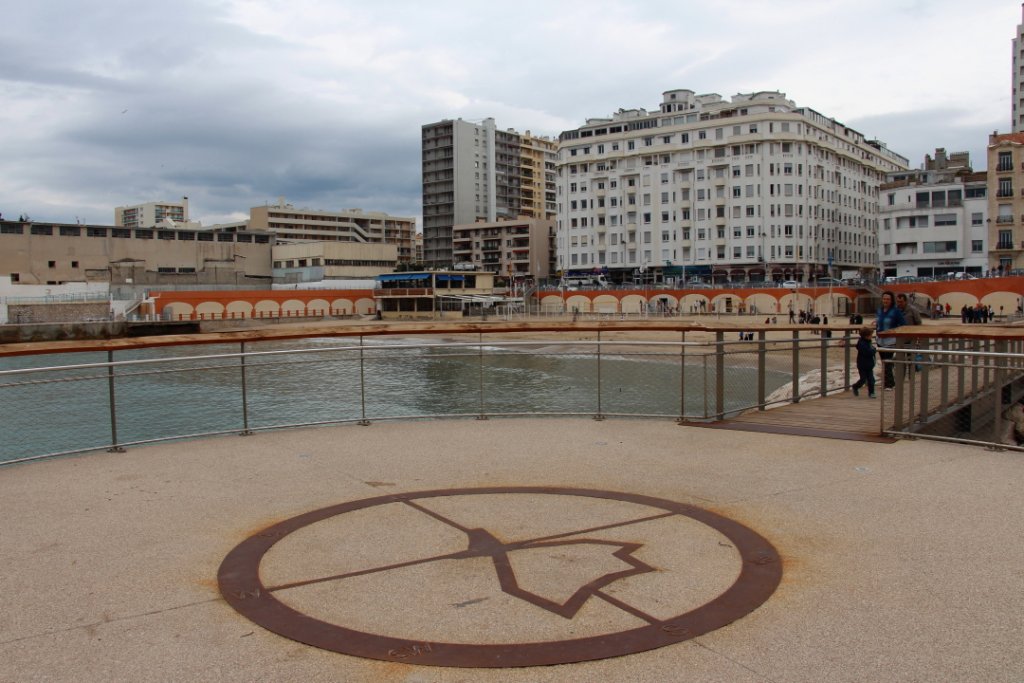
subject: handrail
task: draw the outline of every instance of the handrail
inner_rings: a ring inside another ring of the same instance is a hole
[[[36,392],[21,412],[0,414],[0,429],[8,438],[0,447],[0,463],[107,448],[118,452],[126,446],[165,440],[318,424],[369,423],[376,420],[529,415],[589,415],[597,419],[621,416],[675,419],[679,424],[720,419],[747,410],[762,410],[773,404],[803,399],[798,391],[786,398],[771,399],[766,395],[778,386],[794,382],[827,359],[824,351],[846,341],[821,337],[768,340],[762,331],[757,341],[728,341],[720,330],[711,341],[657,339],[641,340],[607,339],[598,332],[597,339],[477,339],[473,341],[412,341],[368,343],[363,335],[347,343],[301,348],[254,350],[243,340],[238,351],[115,360],[111,349],[103,361],[0,370],[0,401],[5,391]],[[475,407],[468,409],[437,399],[435,388],[424,383],[410,405],[435,406],[431,411],[395,409],[395,400],[414,390],[403,382],[401,389],[377,386],[376,378],[424,363],[447,363],[443,371],[459,373],[474,367],[477,379]],[[502,384],[502,368],[522,366],[526,372],[541,371],[552,363],[570,363],[572,368],[540,388],[532,381],[527,390]],[[335,405],[316,404],[312,409],[280,413],[282,409],[318,396],[323,379],[346,386]],[[32,446],[35,438],[44,440],[63,418],[72,422],[65,428],[81,447],[62,441],[49,448]],[[63,409],[34,423],[23,418],[54,407],[52,388],[59,386]],[[191,406],[205,404],[215,395],[220,406],[239,405],[239,415],[228,409],[191,412]],[[259,385],[280,380],[293,392],[283,398]],[[104,411],[111,428],[105,437],[98,416]],[[93,395],[101,382],[107,385],[103,402]],[[294,375],[307,378],[293,387],[286,380]],[[91,416],[87,425],[74,422],[82,414]],[[15,453],[10,444],[16,437],[23,440]],[[358,376],[351,375],[352,362],[358,362]],[[560,393],[568,386],[576,387],[569,396]],[[619,366],[623,361],[642,365]]]

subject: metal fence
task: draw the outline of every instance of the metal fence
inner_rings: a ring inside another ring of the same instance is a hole
[[[1024,338],[1008,339],[966,339],[934,338],[912,347],[897,349],[893,362],[897,382],[892,392],[883,392],[882,429],[884,433],[901,437],[922,438],[1020,450],[1024,441],[1024,409],[1020,403],[1024,395]]]
[[[844,389],[850,382],[850,352],[846,340],[794,331],[790,339],[768,339],[761,333],[714,333],[714,341],[687,341],[684,331],[645,341],[631,341],[598,332],[592,338],[572,340],[515,338],[511,335],[447,335],[444,342],[359,336],[348,343],[325,338],[283,342],[247,342],[201,347],[168,347],[61,356],[18,357],[6,360],[0,375],[0,400],[19,409],[0,412],[0,464],[100,449],[118,451],[126,447],[165,440],[340,423],[370,424],[376,421],[429,418],[487,418],[503,416],[587,416],[599,420],[615,417],[666,418],[682,423],[723,419],[741,412]],[[800,381],[814,371],[825,377],[830,370],[844,378],[836,385],[808,386]]]

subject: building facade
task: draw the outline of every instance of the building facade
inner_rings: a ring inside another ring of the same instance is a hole
[[[551,219],[522,217],[518,219],[453,226],[453,256],[457,263],[472,264],[476,269],[518,280],[538,280],[548,278],[551,274],[552,255],[550,247],[555,230],[555,222]]]
[[[397,246],[393,244],[375,243],[370,244],[334,241],[312,241],[308,242],[284,242],[275,244],[272,250],[274,284],[292,284],[347,279],[372,279],[382,272],[389,272],[394,269],[397,258]]]
[[[1012,85],[1011,100],[1012,105],[1011,120],[1011,130],[1015,133],[1024,132],[1024,21],[1016,27],[1015,36],[1012,41],[1012,66],[1011,81]],[[1024,15],[1024,4],[1022,4],[1022,15]]]
[[[489,222],[525,216],[547,218],[555,211],[554,181],[555,142],[529,133],[521,134],[512,129],[498,130],[492,117],[478,124],[462,120],[444,120],[422,126],[422,165],[424,262],[433,267],[447,267],[455,262],[452,240],[452,226],[470,224],[480,220]]]
[[[359,209],[329,211],[297,208],[281,199],[275,204],[250,208],[249,229],[270,231],[276,234],[280,240],[319,241],[331,241],[370,244],[395,244],[398,262],[412,262],[415,256],[415,218],[393,216],[380,212],[365,212]]]
[[[116,207],[114,211],[114,225],[131,229],[138,228],[154,228],[160,225],[166,226],[170,225],[169,221],[174,224],[185,224],[192,228],[189,217],[188,197],[183,197],[180,202],[151,202],[129,206]]]
[[[6,221],[0,221],[0,274],[9,275],[15,284],[60,284],[74,282],[105,282],[140,286],[211,285],[244,285],[249,287],[270,286],[272,234],[264,232],[214,233],[208,231],[132,228],[127,227]]]
[[[939,277],[958,272],[980,275],[988,269],[989,217],[987,173],[972,173],[966,152],[947,156],[944,150],[936,150],[936,158],[926,157],[924,170],[890,173],[881,188],[879,245],[881,276]]]
[[[813,110],[798,107],[779,92],[739,94],[726,101],[716,94],[696,95],[690,90],[665,91],[659,111],[620,110],[610,118],[590,119],[583,127],[561,133],[557,171],[558,213],[558,268],[563,271],[606,271],[613,282],[637,278],[638,272],[655,280],[702,275],[721,281],[802,280],[853,269],[869,274],[878,268],[878,190],[887,173],[908,169],[908,160],[875,141]]]
[[[1024,269],[1024,133],[990,134],[987,151],[988,155],[989,181],[988,191],[989,197],[989,269],[994,270]]]

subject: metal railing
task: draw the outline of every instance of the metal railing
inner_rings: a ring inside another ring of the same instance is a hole
[[[844,390],[850,384],[851,356],[847,338],[815,336],[810,331],[793,331],[790,339],[768,339],[762,330],[740,341],[715,331],[713,341],[686,341],[686,332],[666,333],[667,338],[647,341],[619,341],[597,332],[593,338],[572,341],[475,335],[467,340],[429,342],[358,337],[344,344],[322,339],[287,343],[294,348],[280,348],[283,342],[246,342],[199,354],[184,347],[123,351],[73,358],[74,364],[0,369],[0,399],[20,410],[0,412],[0,465],[100,449],[120,452],[124,447],[176,439],[342,423],[365,425],[384,420],[524,416],[644,417],[673,419],[680,424],[718,420],[740,413]],[[825,377],[841,368],[842,386],[806,386],[800,381],[813,369]]]
[[[915,347],[895,349],[894,368],[897,381],[893,391],[882,393],[882,432],[894,436],[930,439],[1024,451],[1024,420],[1014,414],[1021,413],[1020,401],[1024,396],[1024,339],[961,339],[939,338]]]

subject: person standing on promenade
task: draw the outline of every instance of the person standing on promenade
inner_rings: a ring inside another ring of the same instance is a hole
[[[867,383],[869,398],[875,398],[875,382],[874,371],[876,350],[871,341],[872,331],[868,326],[860,329],[860,337],[856,344],[857,355],[856,362],[860,379],[851,386],[854,396],[859,396],[859,389]]]
[[[878,332],[883,332],[895,329],[904,325],[905,320],[900,310],[895,306],[895,297],[892,291],[887,290],[882,293],[881,305],[877,311],[875,324]],[[896,341],[893,337],[885,338],[878,337],[879,354],[883,367],[884,388],[889,391],[895,387],[895,378],[893,364],[894,350]]]

